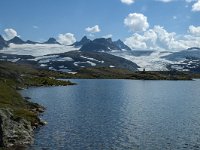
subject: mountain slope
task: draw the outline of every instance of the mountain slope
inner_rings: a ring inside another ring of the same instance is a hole
[[[132,49],[125,44],[124,44],[120,39],[118,40],[113,43],[117,46],[122,50],[126,50],[131,51]]]
[[[8,47],[8,45],[7,41],[5,41],[3,37],[0,35],[0,50],[4,48],[4,47]]]
[[[91,42],[90,38],[89,40],[85,35],[81,40],[76,42],[73,44],[72,45],[72,46],[79,47],[83,46],[84,45],[89,43],[90,42]]]
[[[165,58],[169,60],[176,61],[185,59],[190,57],[191,58],[200,58],[200,48],[193,47],[186,50],[184,50],[177,52],[175,52],[169,55],[164,57]]]
[[[64,53],[47,55],[43,56],[36,57],[25,55],[15,55],[1,54],[0,52],[0,59],[2,60],[15,62],[19,63],[23,63],[35,65],[39,67],[48,69],[53,70],[57,70],[65,72],[73,72],[79,70],[80,68],[95,67],[121,68],[126,69],[133,71],[136,71],[138,67],[136,64],[130,61],[123,58],[119,57],[109,54],[101,52],[89,52],[73,51],[72,51]]]
[[[167,56],[163,57],[164,58],[168,60],[172,61],[174,62],[167,67],[171,70],[188,71],[196,72],[200,72],[200,48],[194,47],[190,48],[186,50],[184,50],[177,52],[173,53]]]
[[[25,44],[26,42],[21,39],[20,38],[16,36],[17,37],[15,37],[7,42],[10,44],[10,43],[17,44]]]

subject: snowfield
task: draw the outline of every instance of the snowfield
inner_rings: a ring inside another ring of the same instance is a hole
[[[78,50],[80,49],[72,46],[68,46],[55,44],[18,44],[20,45],[14,44],[10,44],[8,48],[4,48],[4,49],[0,51],[2,53],[9,54],[26,55],[31,55],[35,57],[47,55],[52,54],[57,54],[71,51]]]
[[[122,57],[135,63],[139,66],[140,66],[139,70],[141,71],[145,68],[146,71],[167,71],[166,65],[174,63],[173,61],[170,61],[163,58],[162,57],[166,56],[171,54],[171,52],[155,51],[151,52],[151,54],[150,55],[136,56],[135,56],[131,53],[127,51],[126,52],[116,51],[112,51],[110,54],[120,57]]]

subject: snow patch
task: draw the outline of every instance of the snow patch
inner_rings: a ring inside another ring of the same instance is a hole
[[[92,66],[96,66],[96,64],[90,61],[87,61],[87,63],[88,63]]]
[[[41,67],[46,67],[48,65],[44,64],[40,64]]]
[[[111,65],[108,67],[113,68],[116,66]]]
[[[79,57],[93,61],[99,62],[100,63],[104,63],[104,61],[100,61],[96,59],[88,57],[82,55]]]

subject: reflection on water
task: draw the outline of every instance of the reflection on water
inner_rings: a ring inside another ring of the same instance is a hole
[[[49,124],[39,129],[35,132],[35,144],[29,149],[76,149],[80,150],[87,149],[138,149],[142,150],[171,149],[200,149],[200,81],[145,81],[123,80],[73,80],[79,84],[75,86],[61,87],[37,88],[31,88],[22,92],[24,96],[29,96],[35,101],[48,108],[42,117]]]

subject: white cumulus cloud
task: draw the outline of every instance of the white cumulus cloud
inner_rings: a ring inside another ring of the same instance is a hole
[[[149,28],[149,24],[147,20],[147,17],[140,13],[130,13],[124,20],[124,22],[125,26],[129,27],[130,30],[134,32],[138,32],[145,31]]]
[[[192,32],[193,31],[190,32],[191,25],[188,30],[190,33],[190,34],[182,36],[180,35],[178,35],[174,32],[168,32],[164,27],[158,26],[154,26],[154,28],[148,30],[141,34],[136,33],[129,37],[125,40],[125,44],[126,44],[133,49],[143,49],[162,50],[181,50],[186,49],[192,47],[200,47],[200,36],[194,36],[194,32],[196,35],[197,31],[196,30]]]
[[[101,31],[99,25],[96,25],[92,27],[87,27],[85,30],[90,33],[96,33]]]
[[[15,37],[16,36],[18,36],[17,31],[13,30],[15,29],[10,28],[9,29],[5,29],[4,32],[3,37],[7,40],[9,40]]]
[[[196,36],[200,36],[200,26],[194,27],[196,26],[190,25],[189,28],[188,32],[191,34],[195,35]]]
[[[133,1],[135,0],[121,0],[122,3],[129,5],[135,2]]]
[[[57,39],[59,43],[66,45],[70,45],[74,43],[75,41],[76,43],[76,39],[74,35],[75,34],[70,33],[66,33],[64,34],[60,34],[58,35],[58,39]]]
[[[184,0],[188,3],[191,3],[192,2],[197,0]]]
[[[192,7],[192,11],[200,11],[200,0],[196,0],[198,1],[194,3]]]

